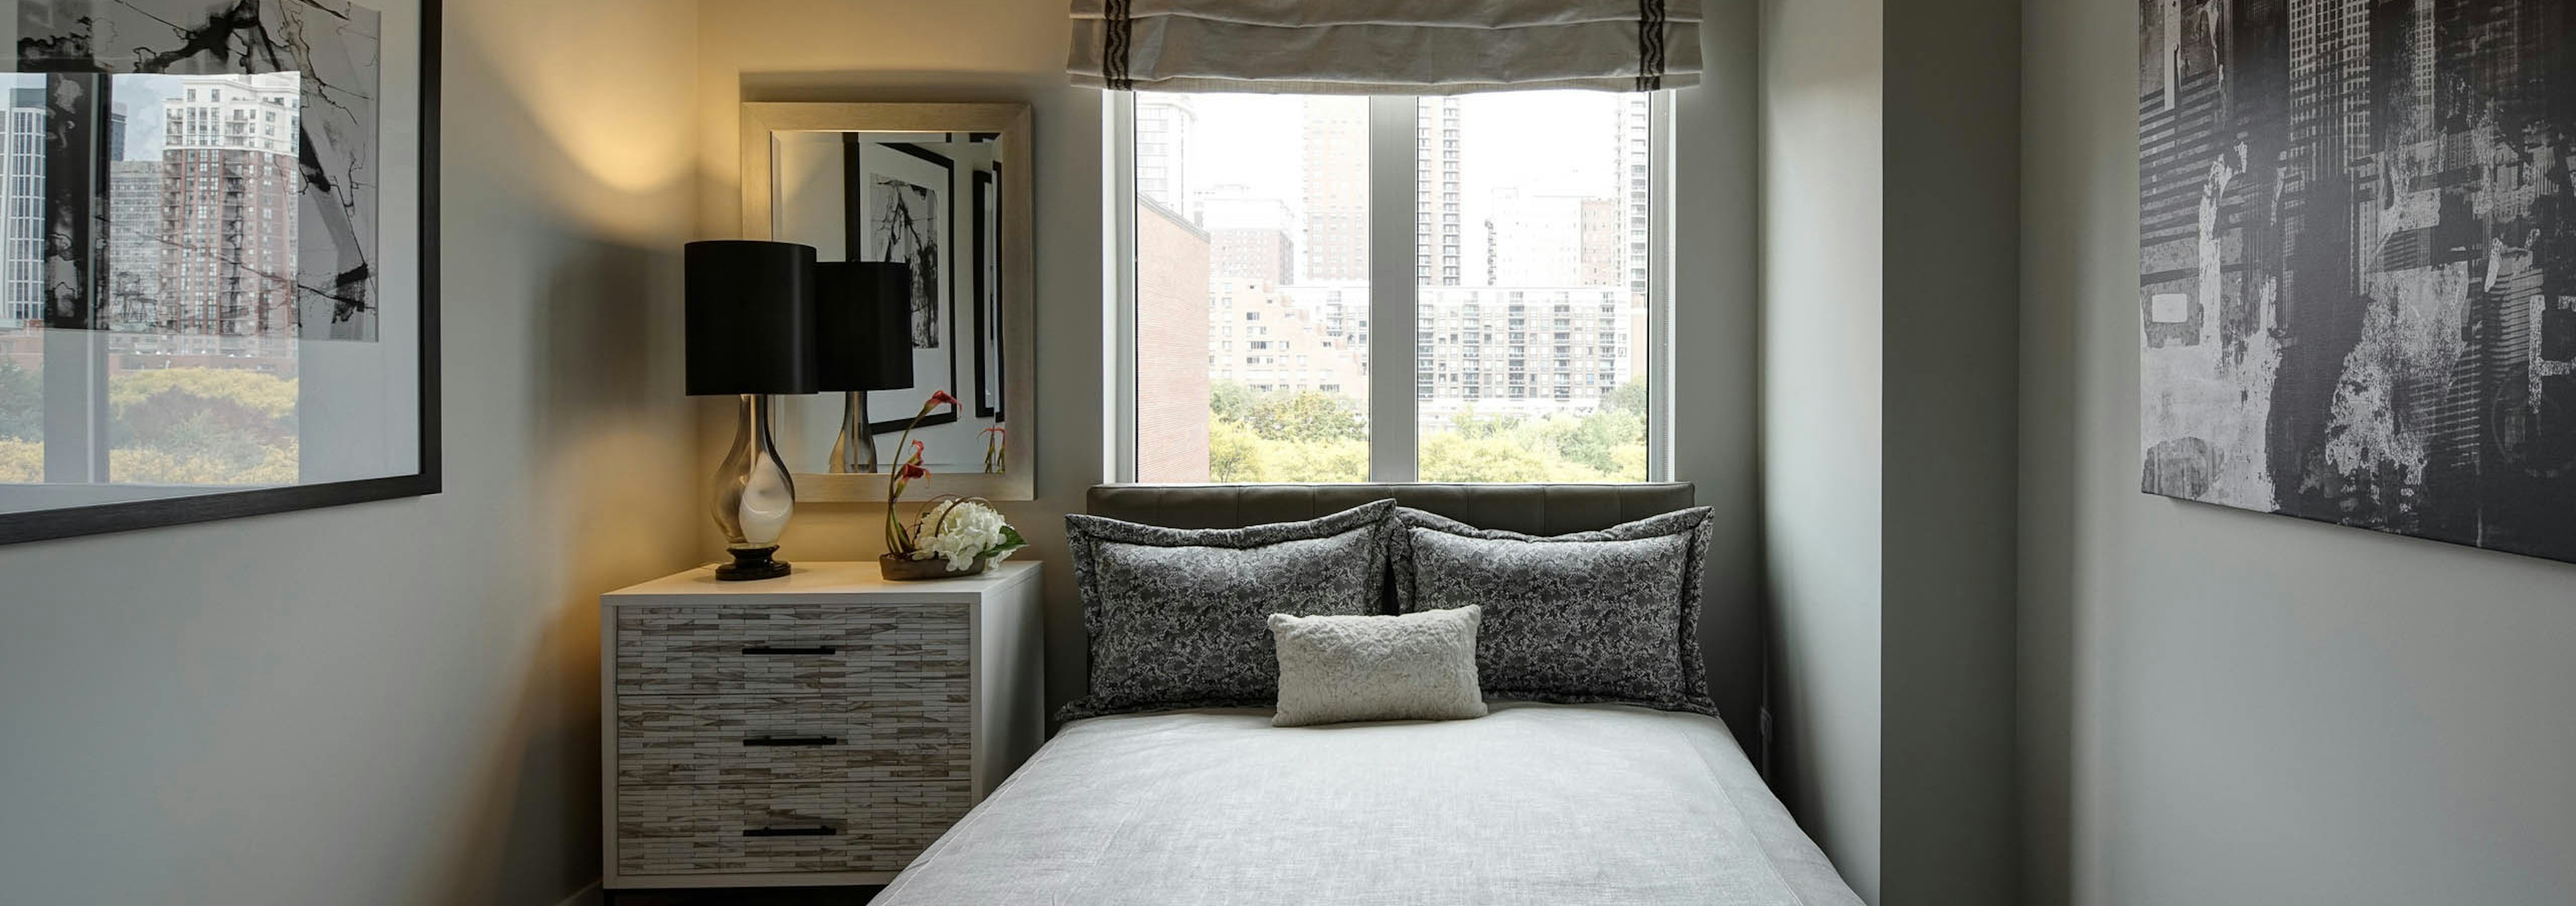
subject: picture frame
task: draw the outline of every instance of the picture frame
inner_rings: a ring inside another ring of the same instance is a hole
[[[1000,258],[999,165],[976,171],[973,178],[974,244],[974,273],[976,277],[975,316],[975,409],[977,417],[1001,420],[1006,418],[1001,277]]]
[[[954,386],[960,354],[955,269],[941,259],[957,252],[954,217],[955,165],[950,158],[910,141],[892,141],[852,132],[845,140],[847,216],[845,260],[907,263],[915,276],[913,373],[917,376],[915,389],[870,391],[869,411],[894,416],[870,422],[869,431],[880,435],[900,432],[916,424],[913,417],[926,393],[921,386]],[[919,419],[918,426],[948,425],[958,420],[957,405],[950,404]]]
[[[213,0],[125,0],[112,6],[63,0],[15,0],[20,38],[10,100],[45,117],[45,216],[74,227],[50,231],[33,249],[47,278],[33,307],[24,287],[0,286],[0,545],[436,494],[442,489],[439,373],[438,168],[441,5],[437,0],[333,0],[261,5],[246,25],[240,4]],[[0,256],[28,256],[32,247],[0,243]]]

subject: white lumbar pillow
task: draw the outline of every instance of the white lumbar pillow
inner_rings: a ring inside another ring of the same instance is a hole
[[[1391,616],[1298,616],[1274,613],[1268,619],[1279,661],[1278,703],[1273,725],[1285,727],[1353,721],[1416,719],[1440,720],[1481,717],[1488,713],[1479,688],[1475,657],[1480,605]]]

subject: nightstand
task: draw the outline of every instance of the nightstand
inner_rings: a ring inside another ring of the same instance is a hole
[[[606,889],[884,884],[1028,757],[1043,739],[1040,564],[1013,560],[973,578],[899,583],[881,580],[875,562],[799,563],[789,577],[749,582],[717,582],[707,566],[609,593],[602,598],[604,880]]]

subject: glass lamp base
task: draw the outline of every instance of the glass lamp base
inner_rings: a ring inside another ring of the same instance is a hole
[[[718,581],[745,581],[775,578],[788,575],[793,570],[788,562],[771,558],[778,547],[773,545],[765,547],[729,549],[736,562],[718,566],[715,572]]]

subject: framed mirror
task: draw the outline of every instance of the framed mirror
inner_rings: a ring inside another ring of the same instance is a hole
[[[1001,500],[1033,500],[1033,442],[1024,417],[1033,401],[1033,238],[1029,108],[1015,104],[745,103],[742,107],[743,237],[809,244],[820,262],[882,262],[908,265],[900,294],[908,299],[907,340],[890,341],[908,350],[911,385],[843,390],[777,399],[776,440],[802,502],[872,502],[884,499],[889,469],[909,456],[899,445],[908,424],[934,394],[945,390],[956,402],[937,405],[911,432],[931,476],[906,492],[907,500],[950,494]],[[835,348],[821,351],[824,358],[859,357],[873,363],[896,353]],[[867,469],[864,443],[874,443],[876,468]]]

